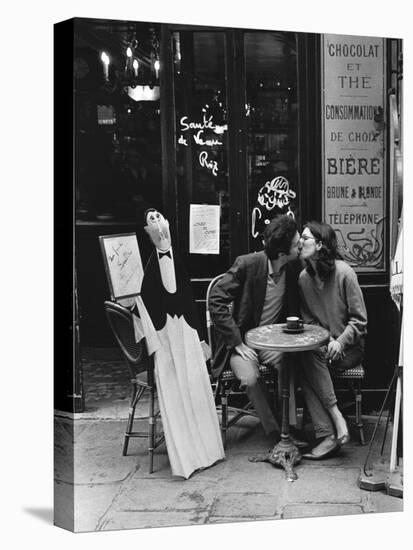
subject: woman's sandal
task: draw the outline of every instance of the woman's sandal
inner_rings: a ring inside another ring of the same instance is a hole
[[[346,426],[346,430],[344,434],[341,436],[337,438],[337,442],[338,442],[340,446],[344,445],[350,441],[350,437],[348,427],[346,421],[344,420]]]
[[[350,438],[349,431],[339,438],[337,438],[337,442],[338,442],[340,446],[347,444],[350,440]]]
[[[317,445],[310,452],[302,454],[302,458],[306,459],[315,460],[322,460],[328,458],[335,455],[339,450],[341,446],[338,441],[334,436],[327,436]],[[320,452],[320,448],[322,448],[322,452]],[[316,453],[313,452],[316,451]]]

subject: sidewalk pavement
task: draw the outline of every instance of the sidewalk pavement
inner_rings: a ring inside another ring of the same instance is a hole
[[[380,492],[370,492],[359,488],[357,482],[363,467],[368,447],[359,445],[355,430],[349,444],[342,448],[336,457],[317,462],[302,460],[296,467],[298,481],[290,482],[285,479],[284,471],[266,463],[250,463],[247,457],[268,450],[269,446],[260,424],[255,418],[246,417],[229,429],[225,460],[207,469],[193,474],[188,481],[172,476],[164,443],[155,450],[154,473],[148,474],[148,456],[145,439],[130,439],[128,456],[122,457],[123,436],[129,407],[128,393],[120,383],[117,391],[89,392],[85,413],[69,415],[55,411],[55,523],[78,532],[236,522],[245,521],[403,511],[403,500]],[[388,475],[391,433],[387,434],[384,452],[380,456],[380,446],[383,439],[385,420],[381,422],[369,464],[375,474]],[[366,441],[371,439],[376,417],[364,417]],[[137,408],[136,417],[143,416],[147,409],[147,401],[143,399]],[[135,429],[146,429],[142,421],[136,421]],[[305,432],[311,436],[308,425]]]

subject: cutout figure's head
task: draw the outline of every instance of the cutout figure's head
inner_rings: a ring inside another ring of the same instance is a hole
[[[161,251],[165,252],[171,248],[171,240],[169,227],[169,223],[160,212],[152,208],[146,211],[144,215],[145,223],[146,224],[144,228],[148,234],[155,247]]]

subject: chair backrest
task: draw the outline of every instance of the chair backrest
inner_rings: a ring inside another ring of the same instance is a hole
[[[221,280],[225,273],[223,273],[216,276],[209,284],[207,288],[206,295],[206,325],[208,338],[208,342],[211,348],[212,353],[214,351],[215,343],[215,336],[213,328],[213,324],[210,313],[210,303],[209,305],[211,291],[217,283]],[[228,305],[229,309],[231,310],[232,306]]]
[[[135,337],[132,314],[128,309],[116,303],[109,301],[105,301],[104,304],[106,316],[110,326],[123,354],[127,360],[128,364],[130,368],[135,367],[138,371],[145,370],[147,357],[146,348],[144,341],[136,342]]]

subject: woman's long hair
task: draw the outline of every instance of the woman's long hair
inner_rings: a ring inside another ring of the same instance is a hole
[[[335,269],[335,259],[342,259],[342,257],[338,251],[336,234],[332,227],[325,223],[314,221],[308,221],[305,225],[310,231],[316,240],[323,245],[318,252],[318,257],[316,261],[316,271],[322,281],[326,282]],[[308,261],[307,263],[307,270],[313,277],[315,274],[314,269]]]

